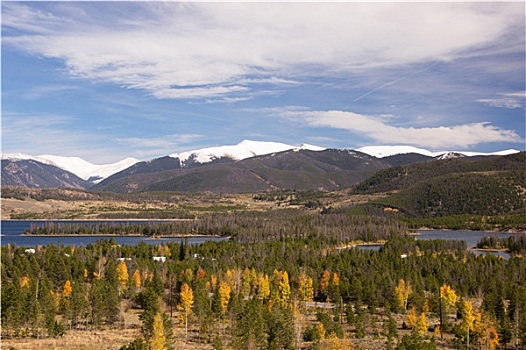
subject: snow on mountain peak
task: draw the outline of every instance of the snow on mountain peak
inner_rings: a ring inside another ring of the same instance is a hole
[[[50,155],[43,155],[35,156],[19,153],[10,153],[8,154],[2,154],[2,159],[15,160],[34,160],[46,164],[55,166],[72,173],[85,180],[92,178],[98,178],[99,181],[138,162],[138,160],[133,158],[127,158],[115,163],[99,165],[93,164],[78,157],[69,157]]]
[[[406,146],[400,145],[398,146],[368,146],[357,149],[357,151],[379,158],[382,158],[394,155],[400,154],[415,153],[433,157],[440,155],[448,152],[431,152],[427,150],[418,148],[411,146]]]
[[[431,157],[443,157],[439,159],[445,159],[455,157],[485,155],[507,155],[520,152],[520,151],[512,149],[496,152],[489,153],[456,151],[440,151],[434,152],[411,146],[399,145],[397,146],[368,146],[357,149],[357,151],[379,158],[382,158],[394,155],[402,154],[415,153]]]
[[[298,149],[307,149],[317,151],[325,149],[320,147],[308,145],[294,146],[282,143],[275,142],[259,141],[244,140],[236,145],[231,145],[205,148],[197,150],[189,151],[176,154],[171,154],[168,156],[175,158],[179,158],[182,163],[192,159],[197,162],[202,163],[206,163],[218,158],[227,157],[236,160],[242,160],[256,156]]]

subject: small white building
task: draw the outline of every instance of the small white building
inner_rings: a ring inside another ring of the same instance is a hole
[[[25,249],[25,253],[31,254],[35,254],[35,252],[36,252],[34,248],[27,248],[29,249]]]
[[[166,258],[167,257],[161,256],[154,256],[153,259],[154,261],[161,262],[165,262]]]

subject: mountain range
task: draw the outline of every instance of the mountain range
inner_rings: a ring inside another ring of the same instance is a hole
[[[297,189],[321,189],[332,190],[350,186],[366,178],[375,172],[392,166],[425,161],[432,159],[487,155],[493,154],[451,152],[433,152],[409,146],[373,146],[361,148],[355,151],[347,150],[327,149],[311,145],[294,146],[281,143],[252,141],[245,140],[236,145],[213,147],[173,154],[143,162],[130,157],[113,164],[95,165],[77,157],[65,157],[49,155],[33,156],[22,154],[2,154],[2,186],[11,185],[42,188],[67,187],[123,192],[170,190],[177,191],[249,192],[280,188]],[[514,150],[506,150],[492,155],[510,154],[518,152]]]

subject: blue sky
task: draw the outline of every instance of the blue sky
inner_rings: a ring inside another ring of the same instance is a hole
[[[304,143],[333,148],[357,148],[369,145],[410,145],[435,151],[446,150],[491,152],[511,148],[525,150],[525,2],[492,3],[456,2],[443,3],[373,2],[306,3],[98,2],[18,2],[2,1],[2,152],[77,156],[96,164],[111,163],[127,157],[147,159],[204,147],[235,144],[245,139],[280,142],[297,145]]]

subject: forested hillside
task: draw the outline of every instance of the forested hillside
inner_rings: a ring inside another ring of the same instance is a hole
[[[467,158],[456,158],[418,163],[393,167],[379,171],[366,180],[353,187],[353,193],[371,193],[386,192],[404,189],[414,185],[419,182],[446,175],[453,174],[475,172],[474,173],[512,170],[524,171],[526,163],[526,152],[521,152],[510,155],[500,156]]]
[[[249,193],[279,189],[302,190],[335,190],[348,187],[365,179],[376,171],[387,168],[389,165],[381,160],[362,153],[352,151],[332,150],[319,151],[300,150],[280,152],[273,154],[255,157],[236,162],[220,160],[188,169],[166,169],[160,172],[158,167],[152,163],[147,165],[135,164],[136,170],[124,171],[103,181],[93,188],[96,190],[120,192],[164,191],[231,193]]]
[[[353,188],[353,193],[364,193],[387,192],[388,196],[373,202],[395,209],[409,217],[439,217],[457,215],[474,215],[487,216],[520,214],[526,212],[526,151],[514,155],[475,160],[466,158],[458,159],[450,159],[395,167],[380,171],[368,179]]]

